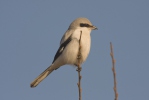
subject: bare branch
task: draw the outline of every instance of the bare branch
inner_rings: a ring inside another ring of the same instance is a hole
[[[81,67],[81,56],[82,58],[81,51],[81,41],[82,31],[80,31],[80,37],[79,42],[79,46],[78,59],[77,57],[78,61],[77,67],[79,68],[77,68],[78,74],[78,84],[77,82],[79,93],[79,100],[82,100],[82,94],[81,96],[82,92],[81,83],[81,79],[82,77],[80,73],[82,68]]]
[[[112,60],[112,68],[114,79],[114,87],[115,99],[113,100],[118,100],[118,96],[117,87],[116,74],[115,66],[116,60],[114,58],[113,47],[111,42],[110,41],[110,46],[111,52],[110,53]]]

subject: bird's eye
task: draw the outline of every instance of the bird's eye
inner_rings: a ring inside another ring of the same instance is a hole
[[[80,27],[90,27],[90,25],[85,23],[80,23]]]

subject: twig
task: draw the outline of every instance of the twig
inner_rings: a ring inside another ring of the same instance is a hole
[[[78,74],[78,84],[77,82],[79,93],[79,100],[82,100],[82,96],[81,95],[82,91],[81,86],[81,79],[82,77],[80,73],[82,68],[81,67],[81,41],[82,31],[80,31],[80,37],[79,42],[79,46],[78,59],[77,57],[78,61],[77,67],[79,68],[77,68]]]
[[[116,77],[115,64],[116,60],[114,58],[113,47],[111,42],[110,41],[110,46],[111,52],[110,53],[112,60],[112,68],[114,79],[114,87],[115,99],[113,100],[118,100],[117,84]]]

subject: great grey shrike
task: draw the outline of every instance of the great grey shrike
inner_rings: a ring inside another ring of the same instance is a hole
[[[96,30],[97,28],[94,26],[92,24],[87,18],[77,18],[71,23],[68,29],[63,36],[60,42],[60,46],[57,52],[51,65],[35,79],[34,80],[30,85],[31,87],[35,87],[44,79],[53,71],[66,64],[75,65],[77,65],[78,61],[77,56],[78,58],[79,47],[79,43],[80,35],[81,33],[81,43],[80,41],[81,49],[81,55],[80,62],[83,63],[86,59],[87,58],[90,51],[91,39],[90,34],[92,30]]]

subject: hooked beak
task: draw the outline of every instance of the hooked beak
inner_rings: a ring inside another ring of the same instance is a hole
[[[98,28],[97,27],[93,25],[92,28],[92,30],[98,30]]]

